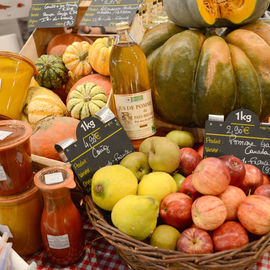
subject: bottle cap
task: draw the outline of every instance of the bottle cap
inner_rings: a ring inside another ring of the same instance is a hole
[[[116,26],[116,31],[125,30],[129,29],[129,25],[128,22],[119,22],[121,23],[117,23]]]

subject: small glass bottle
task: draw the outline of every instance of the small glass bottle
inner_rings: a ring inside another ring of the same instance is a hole
[[[140,140],[154,135],[156,131],[154,123],[154,114],[151,91],[148,73],[147,60],[142,50],[132,37],[128,31],[129,27],[128,23],[124,22],[116,24],[117,37],[110,56],[110,63],[109,67],[113,90],[113,100],[117,116],[128,135],[131,140]]]
[[[57,264],[62,265],[68,265],[74,263],[82,256],[84,248],[84,240],[81,216],[71,198],[70,192],[69,188],[75,188],[76,184],[74,178],[72,170],[65,167],[48,167],[38,171],[34,178],[35,185],[41,190],[44,201],[44,207],[41,220],[41,231],[43,243],[48,256]]]

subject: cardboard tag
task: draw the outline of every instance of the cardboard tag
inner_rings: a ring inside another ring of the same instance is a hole
[[[64,152],[73,169],[77,176],[81,186],[86,193],[90,194],[91,190],[91,179],[94,173],[100,168],[108,165],[119,164],[122,159],[129,153],[135,151],[132,144],[118,119],[114,117],[109,119],[106,123],[96,118],[92,117],[83,118],[78,125],[76,131],[77,141],[68,146],[64,150]],[[110,110],[106,107],[99,112],[105,112]]]
[[[241,159],[245,163],[252,164],[261,170],[263,174],[270,175],[270,124],[264,123],[260,123],[256,114],[249,110],[245,109],[241,109],[233,111],[229,114],[224,122],[217,117],[213,116],[208,117],[213,120],[207,120],[205,126],[204,151],[204,157],[218,157],[224,155],[233,155]]]
[[[6,131],[1,130],[0,133],[0,140],[4,140],[6,138],[10,135],[12,134],[12,132]]]
[[[131,23],[143,0],[93,0],[84,15],[79,25],[82,26],[113,26],[119,22],[126,22]]]
[[[67,1],[63,0],[49,0],[51,1],[43,0],[37,0],[33,1],[29,16],[28,25],[28,31],[32,31],[36,28],[46,28],[67,27],[72,27],[75,25],[79,4],[79,0],[71,0]]]

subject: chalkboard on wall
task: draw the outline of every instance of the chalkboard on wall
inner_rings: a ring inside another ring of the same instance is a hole
[[[119,120],[115,117],[105,122],[93,117],[87,117],[80,121],[77,127],[76,132],[77,141],[65,148],[64,152],[69,162],[70,162],[84,192],[88,194],[91,192],[91,180],[94,173],[100,168],[108,165],[119,164],[122,159],[129,153],[135,151],[132,144],[122,126]]]
[[[270,124],[264,123],[260,123],[256,114],[249,110],[245,109],[240,109],[234,111],[229,114],[224,122],[217,119],[213,120],[207,120],[205,126],[204,151],[204,157],[218,157],[224,155],[233,155],[241,159],[245,163],[251,164],[259,168],[262,172],[264,174],[270,175]],[[211,117],[215,119],[215,116]]]
[[[75,25],[78,9],[79,4],[79,0],[34,0],[30,11],[28,23],[28,31],[32,31],[36,28],[46,28],[67,27],[72,27]]]
[[[119,22],[126,22],[131,23],[143,0],[93,0],[84,15],[79,25],[82,26],[113,26]]]

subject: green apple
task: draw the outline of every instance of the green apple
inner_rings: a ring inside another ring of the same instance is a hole
[[[163,249],[175,250],[176,249],[177,241],[178,240],[180,236],[180,232],[175,228],[169,225],[163,224],[156,227],[152,235],[151,234],[150,244],[153,246]]]
[[[193,135],[191,132],[179,130],[173,130],[166,134],[166,137],[174,142],[181,148],[186,147],[191,147],[191,149],[194,145],[195,140]]]
[[[133,152],[128,154],[121,160],[120,165],[121,165],[131,170],[139,181],[140,181],[142,177],[150,172],[150,167],[148,163],[147,156],[145,153],[141,152]]]
[[[169,173],[173,172],[178,168],[180,160],[180,151],[178,146],[176,143],[165,137],[158,136],[154,136],[146,139],[142,142],[139,148],[139,151],[145,153],[148,158],[148,163],[150,167],[153,171],[161,171]]]
[[[176,182],[177,186],[177,190],[178,192],[181,185],[185,179],[186,177],[178,173],[174,173],[173,176],[173,177]]]

